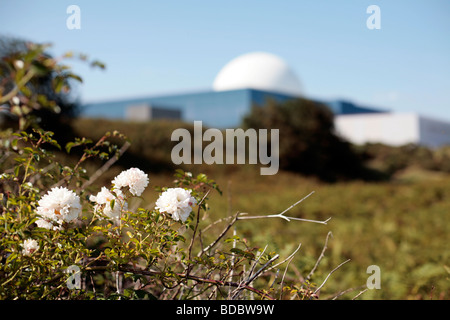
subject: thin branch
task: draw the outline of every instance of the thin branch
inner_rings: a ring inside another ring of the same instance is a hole
[[[230,271],[229,277],[230,281],[232,280],[234,275],[234,271],[236,256],[234,252],[232,252],[231,266]],[[234,238],[233,243],[233,249],[237,248],[236,247],[236,238]],[[234,228],[233,233],[233,237],[236,237],[236,228]],[[231,292],[231,286],[228,291],[228,295],[230,296]]]
[[[311,276],[313,275],[319,264],[322,259],[323,259],[325,251],[327,250],[327,246],[328,242],[330,236],[332,236],[331,230],[330,232],[328,232],[324,246],[320,255],[315,264],[313,268],[308,275],[305,280],[306,281],[310,280]]]
[[[29,181],[33,184],[38,180],[41,178],[42,174],[44,174],[51,170],[54,166],[55,168],[55,163],[52,162],[52,163],[41,169],[39,173],[31,177]]]
[[[235,291],[237,292],[233,295],[232,299],[234,299],[243,289],[248,287],[251,282],[261,273],[262,273],[267,266],[274,261],[279,258],[279,254],[278,254],[273,257],[265,264],[251,277],[246,281],[245,282],[243,286],[240,282],[238,285],[238,287]]]
[[[282,212],[278,214],[269,215],[255,216],[239,216],[239,220],[253,219],[270,218],[280,218],[285,220],[289,222],[292,220],[307,222],[317,223],[322,224],[327,224],[327,223],[331,218],[331,217],[323,221],[316,220],[306,219],[295,217],[289,217],[284,215],[285,213],[306,199],[314,193],[314,191],[312,191],[312,192],[286,209]]]
[[[248,283],[252,282],[266,267],[274,261],[278,259],[279,258],[279,254],[277,254],[273,257],[256,272],[247,282]]]
[[[345,290],[340,291],[329,296],[325,298],[322,299],[324,300],[335,300],[339,297],[343,295],[356,290],[360,290],[367,287],[365,285],[354,288],[349,288]]]
[[[211,223],[207,226],[202,229],[202,232],[204,232],[211,228],[212,227],[224,221],[227,221],[233,219],[233,216],[229,216],[227,217],[221,218]]]
[[[309,197],[315,192],[313,191],[306,196],[289,207],[279,214],[280,215],[282,215],[297,205],[305,200]]]
[[[367,288],[363,290],[358,293],[352,300],[354,300],[364,293],[368,290],[370,289]]]
[[[184,274],[176,274],[179,278],[183,278],[195,281],[202,283],[207,283],[212,284],[218,286],[228,286],[237,287],[242,290],[244,289],[256,293],[262,297],[270,300],[274,300],[274,298],[264,292],[250,286],[246,285],[242,285],[242,283],[238,283],[229,281],[216,280],[212,279],[207,279],[191,275]],[[164,272],[151,270],[145,270],[133,268],[125,266],[119,266],[119,270],[123,272],[128,272],[150,276],[156,276],[164,275]],[[102,271],[107,270],[107,266],[94,266],[92,267],[86,267],[85,270],[88,271]]]
[[[206,192],[206,193],[198,204],[197,216],[197,220],[195,225],[193,234],[188,250],[188,260],[190,261],[192,257],[191,255],[192,251],[193,244],[195,240],[195,238],[197,231],[199,223],[199,221],[201,205],[208,195],[210,193],[211,189]],[[192,268],[192,265],[189,261],[189,267],[188,265],[186,272],[188,276]]]
[[[247,280],[248,282],[257,264],[260,260],[262,256],[266,250],[268,246],[269,245],[266,245],[263,250],[263,251],[259,253],[257,258],[253,263],[250,269],[248,275]],[[251,282],[250,280],[249,284]]]
[[[288,260],[293,258],[294,255],[298,252],[301,247],[302,244],[300,243],[296,250],[288,257],[282,261],[271,267],[266,270],[267,271],[269,271],[273,269],[282,264]]]
[[[324,285],[328,279],[331,275],[333,273],[343,265],[351,260],[352,259],[349,259],[345,261],[340,264],[329,273],[323,282],[314,292],[314,294],[318,294],[317,293]]]
[[[280,300],[281,300],[283,292],[283,288],[284,282],[288,268],[292,260],[293,260],[293,255],[292,257],[288,262],[285,269],[282,279],[282,280],[280,284]]]
[[[196,255],[199,257],[202,255],[217,244],[220,240],[222,238],[238,219],[239,212],[237,212],[235,216],[234,216],[232,220],[225,228],[219,236],[214,241]]]
[[[30,81],[33,77],[35,75],[35,71],[31,68],[22,78],[17,84],[10,92],[3,96],[0,96],[0,105],[6,102],[18,94],[22,87],[26,85],[26,83]]]
[[[126,141],[119,151],[119,152],[118,156],[115,156],[111,158],[100,167],[91,177],[91,178],[82,185],[81,190],[83,190],[90,185],[97,179],[105,172],[118,160],[120,156],[122,156],[125,151],[129,148],[131,144],[127,141]]]

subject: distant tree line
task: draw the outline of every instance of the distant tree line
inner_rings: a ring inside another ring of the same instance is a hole
[[[364,157],[355,150],[352,144],[337,135],[334,126],[334,116],[331,110],[325,105],[303,98],[292,100],[281,103],[269,100],[264,107],[254,106],[242,122],[243,128],[268,129],[279,129],[279,145],[280,167],[282,169],[307,175],[316,176],[322,180],[329,181],[335,181],[349,179],[377,179],[381,178],[380,174],[364,166]]]

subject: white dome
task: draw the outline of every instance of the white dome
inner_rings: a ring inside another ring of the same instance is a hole
[[[247,88],[271,91],[298,96],[301,94],[301,86],[299,81],[295,74],[287,64],[280,58],[272,54],[261,52],[255,52],[242,55],[232,60],[222,68],[214,80],[213,87],[214,91],[222,91],[240,89],[247,89]]]

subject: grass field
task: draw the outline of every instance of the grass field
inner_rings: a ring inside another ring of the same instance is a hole
[[[292,277],[306,276],[314,265],[323,248],[328,232],[332,233],[325,255],[311,281],[320,285],[331,270],[347,259],[352,259],[331,275],[321,292],[322,299],[351,288],[355,289],[339,297],[343,299],[350,299],[359,293],[370,275],[366,272],[369,265],[377,265],[381,272],[381,289],[367,290],[360,299],[450,299],[450,251],[448,245],[450,241],[450,175],[409,167],[400,172],[389,182],[367,182],[357,181],[329,184],[295,174],[281,171],[273,176],[260,176],[258,167],[246,167],[240,168],[223,166],[219,168],[209,167],[208,176],[217,181],[224,194],[213,193],[210,197],[210,210],[202,219],[201,228],[239,211],[254,215],[263,215],[279,213],[311,192],[316,192],[285,215],[308,219],[321,220],[331,218],[327,225],[271,218],[239,221],[236,226],[237,235],[246,238],[256,246],[265,247],[280,254],[283,258],[289,256],[301,242],[301,248],[290,265],[288,275]],[[168,173],[149,173],[152,186],[170,186],[174,177]],[[144,196],[145,202],[138,205],[151,206],[158,194],[150,188]],[[106,183],[110,177],[104,176],[97,182]],[[113,177],[120,169],[113,168],[109,173]],[[192,173],[201,173],[194,167]],[[222,230],[218,224],[217,230]]]
[[[340,291],[365,285],[370,274],[366,273],[368,265],[378,265],[381,272],[381,290],[368,290],[360,298],[369,299],[449,299],[450,282],[449,278],[450,256],[448,245],[450,238],[449,214],[450,210],[450,178],[445,177],[404,182],[375,183],[355,182],[332,184],[325,184],[293,174],[281,172],[275,176],[263,177],[245,170],[215,177],[223,189],[223,195],[215,194],[211,196],[209,215],[204,225],[238,211],[254,215],[277,214],[314,190],[313,195],[291,210],[285,215],[317,220],[331,219],[326,225],[295,221],[289,222],[276,218],[240,221],[237,225],[237,234],[250,239],[253,244],[271,249],[286,258],[301,242],[302,246],[290,267],[292,276],[296,276],[295,269],[304,276],[310,271],[321,252],[328,232],[332,232],[325,255],[312,281],[319,285],[331,270],[347,259],[352,259],[332,275],[322,290],[322,297],[330,296]],[[153,183],[167,185],[171,178],[164,176],[153,176]],[[356,290],[348,293],[340,298],[352,298],[360,291]],[[145,199],[156,198],[155,192],[149,192]]]

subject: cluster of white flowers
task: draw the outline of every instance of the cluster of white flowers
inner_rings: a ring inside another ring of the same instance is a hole
[[[149,183],[148,175],[141,170],[137,168],[131,168],[124,171],[114,178],[112,182],[115,188],[119,189],[123,187],[128,187],[132,195],[136,196],[140,196]]]
[[[96,203],[94,208],[95,212],[102,213],[111,218],[116,220],[120,219],[121,213],[128,210],[128,205],[126,201],[125,196],[121,189],[124,187],[128,187],[132,195],[139,196],[143,193],[149,182],[148,175],[138,168],[130,168],[130,169],[123,171],[111,181],[114,187],[111,191],[107,187],[102,187],[101,191],[95,196],[90,196],[89,200]]]
[[[192,210],[192,206],[197,203],[196,198],[192,197],[190,191],[186,190],[182,188],[170,188],[162,193],[156,202],[156,208],[162,213],[166,213],[171,214],[173,219],[177,221],[180,220],[183,222],[185,222]]]
[[[39,227],[56,230],[61,230],[63,222],[70,222],[78,218],[78,217],[81,212],[80,198],[72,191],[64,187],[56,187],[47,192],[38,203],[37,214],[41,217],[35,222]]]
[[[123,194],[120,189],[112,192],[105,187],[102,187],[101,191],[95,196],[90,196],[89,200],[96,203],[94,208],[95,212],[104,214],[109,217],[113,219],[119,219],[122,212],[128,210],[128,205],[124,198]],[[113,200],[114,200],[113,206],[111,205]]]
[[[32,239],[28,239],[26,240],[25,240],[22,246],[23,246],[22,254],[27,255],[25,256],[30,256],[31,254],[39,249],[39,246],[36,240]]]
[[[136,196],[140,196],[149,183],[148,175],[141,170],[136,168],[131,168],[122,172],[112,180],[113,187],[112,191],[104,186],[96,196],[91,195],[89,199],[95,203],[94,210],[97,213],[102,213],[112,219],[120,219],[121,213],[128,210],[128,205],[121,188],[128,187],[132,195]],[[56,230],[61,230],[63,222],[70,222],[78,218],[81,212],[80,198],[72,191],[64,187],[55,187],[50,190],[38,203],[37,213],[40,218],[35,222],[39,227]],[[180,221],[185,222],[192,210],[192,206],[197,203],[196,199],[191,195],[191,191],[180,188],[170,188],[161,194],[156,203],[156,208],[162,213],[170,214],[175,221]],[[24,252],[32,250],[37,243],[32,242],[26,242]],[[32,248],[29,250],[25,248]]]

